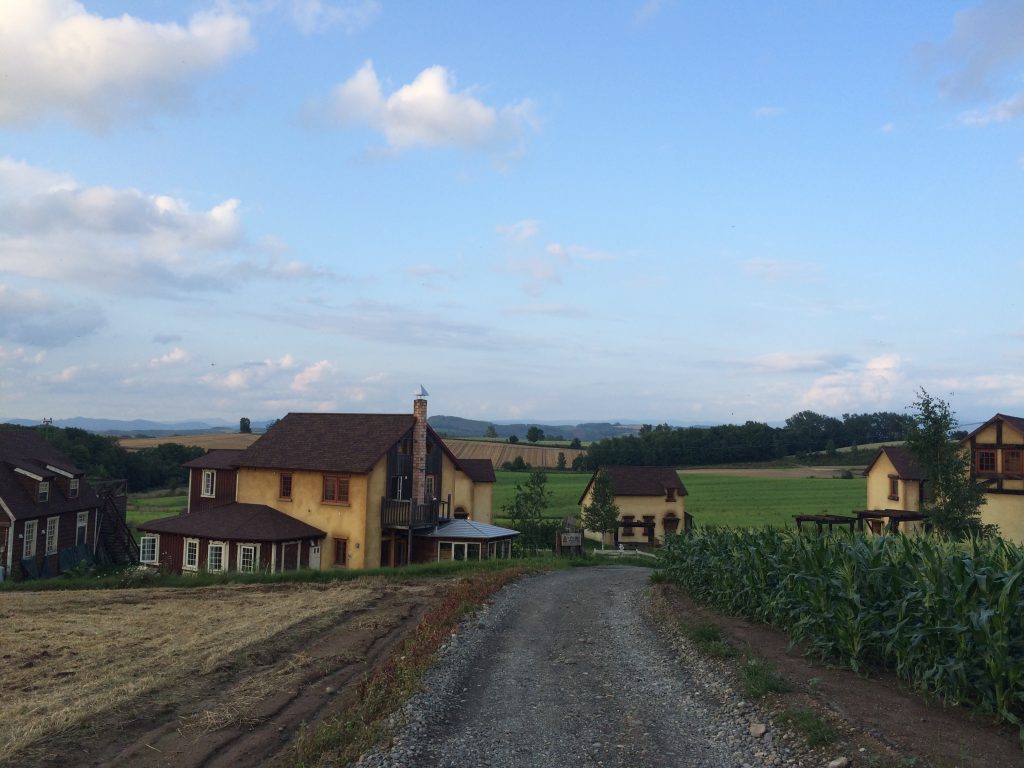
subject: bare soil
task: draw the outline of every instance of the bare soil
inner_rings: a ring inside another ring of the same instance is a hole
[[[689,625],[711,623],[719,627],[739,654],[737,665],[748,655],[770,662],[792,689],[789,693],[773,694],[769,705],[777,711],[796,707],[814,709],[833,722],[851,745],[852,765],[922,766],[922,761],[936,768],[1007,768],[1024,765],[1024,754],[1016,730],[959,707],[926,700],[890,673],[862,675],[803,657],[800,648],[791,648],[785,635],[767,626],[714,612],[691,601],[684,592],[671,585],[656,585],[656,597],[663,605],[662,616],[671,616],[676,630]]]
[[[3,596],[0,641],[4,671],[0,681],[0,765],[62,765],[207,766],[272,763],[301,731],[352,693],[365,672],[418,622],[420,616],[435,602],[438,585],[367,580],[326,585],[254,585],[178,590],[138,590],[119,592],[20,593]]]

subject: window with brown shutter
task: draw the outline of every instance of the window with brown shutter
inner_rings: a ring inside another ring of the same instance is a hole
[[[349,476],[325,475],[323,486],[323,502],[331,504],[348,504],[349,500]]]

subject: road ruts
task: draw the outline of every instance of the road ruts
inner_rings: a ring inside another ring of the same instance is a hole
[[[743,723],[735,721],[729,702],[708,700],[707,686],[693,684],[700,671],[685,669],[643,616],[640,606],[650,573],[646,569],[609,566],[571,569],[528,578],[504,589],[491,606],[459,634],[426,679],[426,691],[410,701],[392,750],[363,757],[362,764],[372,766],[501,767],[606,766],[640,768],[669,766],[709,768],[762,765]]]

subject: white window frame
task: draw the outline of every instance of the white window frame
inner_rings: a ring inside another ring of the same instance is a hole
[[[200,543],[198,538],[185,538],[183,544],[183,552],[182,571],[198,571],[199,565],[199,559]],[[193,562],[189,564],[189,549],[190,545],[194,545],[195,549],[195,557]]]
[[[218,573],[226,571],[229,551],[227,543],[223,541],[208,541],[207,562],[207,571],[211,573]],[[219,548],[221,555],[221,562],[219,568],[214,569],[211,564],[211,556],[214,548]]]
[[[77,478],[70,478],[69,483],[68,498],[73,499],[78,498],[80,490],[80,480]]]
[[[139,545],[140,563],[151,565],[155,565],[159,564],[160,551],[159,542],[159,534],[143,534],[140,538]],[[153,553],[151,559],[146,559],[145,553],[147,540],[153,541]]]
[[[60,520],[59,516],[47,517],[45,548],[45,555],[51,555],[56,554],[58,550],[59,524]]]
[[[236,549],[236,570],[240,573],[254,573],[258,571],[259,567],[259,561],[260,545],[255,543],[238,543]],[[252,549],[252,564],[250,569],[243,569],[243,551]]]
[[[23,559],[27,559],[36,555],[37,547],[36,539],[38,535],[38,520],[33,519],[25,522],[23,534]]]
[[[37,501],[41,503],[49,501],[50,484],[48,481],[42,480],[38,482],[37,497]]]
[[[203,471],[202,479],[201,496],[205,498],[211,498],[215,497],[216,487],[216,471],[211,469],[207,469]]]
[[[88,510],[77,512],[76,521],[76,537],[75,535],[76,546],[79,542],[78,535],[78,530],[84,530],[84,534],[82,538],[82,543],[88,543],[88,520],[89,514]]]

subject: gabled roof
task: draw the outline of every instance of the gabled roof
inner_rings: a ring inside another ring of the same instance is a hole
[[[424,535],[429,538],[440,539],[478,539],[489,540],[514,537],[520,535],[518,531],[490,524],[477,522],[466,519],[454,519],[441,523],[430,532]]]
[[[73,464],[68,457],[56,449],[35,430],[27,428],[0,428],[0,497],[16,519],[29,519],[95,508],[99,503],[95,493],[82,476],[83,472]],[[50,482],[49,501],[37,503],[35,496],[26,489],[23,479],[17,468]],[[66,498],[58,484],[52,482],[63,474],[80,477],[79,494],[77,498]]]
[[[1009,424],[1017,430],[1024,434],[1024,417],[1013,416],[997,413],[996,415],[974,430],[961,440],[961,444],[965,444],[973,437],[996,421],[1002,421]]]
[[[137,527],[139,531],[232,541],[272,542],[325,537],[325,532],[268,506],[257,504],[233,503],[219,507],[141,523]]]
[[[578,503],[582,504],[587,494],[600,472],[605,472],[610,480],[614,496],[665,496],[668,489],[675,489],[681,497],[689,494],[673,466],[647,466],[609,465],[599,467],[591,478],[583,492]]]
[[[237,458],[243,453],[245,449],[209,449],[206,454],[183,464],[183,466],[189,468],[212,469],[220,469],[227,470],[235,468]]]
[[[496,477],[493,464],[491,459],[478,459],[458,458],[457,464],[473,482],[492,483],[496,482]]]
[[[863,474],[867,475],[880,457],[884,454],[892,464],[898,476],[905,480],[923,480],[927,479],[924,472],[920,467],[910,451],[906,447],[890,445],[881,447],[866,467]]]
[[[411,414],[347,414],[325,413],[289,413],[235,459],[237,466],[247,467],[359,473],[368,473],[381,457],[398,441],[412,430],[416,418]]]

